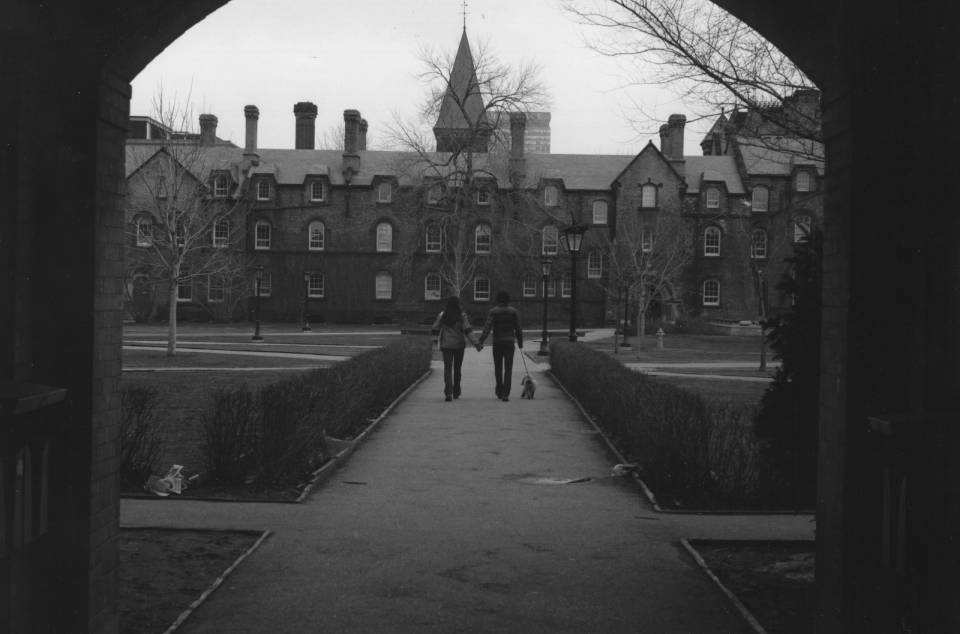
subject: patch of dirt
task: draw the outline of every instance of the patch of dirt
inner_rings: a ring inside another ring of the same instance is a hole
[[[815,603],[814,570],[814,541],[727,541],[693,540],[691,544],[722,583],[743,603],[769,634],[808,634],[814,631]]]
[[[118,608],[121,634],[163,633],[190,604],[194,601],[245,552],[256,542],[261,534],[253,532],[126,528],[120,530],[119,547],[120,554]]]

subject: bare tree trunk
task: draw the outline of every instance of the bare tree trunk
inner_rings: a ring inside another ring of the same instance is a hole
[[[168,295],[168,331],[167,356],[176,356],[177,325],[177,309],[178,287],[176,279],[171,280]]]
[[[760,326],[761,327],[760,336],[760,365],[758,371],[766,371],[767,367],[766,360],[766,352],[765,348],[766,346],[765,339],[766,341],[764,323],[762,320]]]

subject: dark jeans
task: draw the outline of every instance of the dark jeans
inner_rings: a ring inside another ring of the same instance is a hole
[[[465,348],[458,349],[441,349],[444,363],[444,394],[448,396],[460,394],[461,372]]]
[[[501,398],[509,396],[510,392],[512,369],[515,345],[512,341],[510,342],[494,342],[492,351],[494,363],[496,386],[496,395]]]

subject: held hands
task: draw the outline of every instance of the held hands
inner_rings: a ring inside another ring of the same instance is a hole
[[[483,345],[482,343],[475,343],[475,348],[478,352],[482,351]]]

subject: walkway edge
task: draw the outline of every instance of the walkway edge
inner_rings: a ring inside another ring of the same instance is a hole
[[[371,420],[370,424],[357,437],[350,441],[350,445],[339,452],[313,474],[310,481],[293,503],[302,503],[316,487],[324,483],[340,465],[344,461],[348,458],[376,427],[392,412],[394,408],[431,375],[433,371],[430,367],[426,372],[409,386],[386,407],[377,418]]]
[[[680,543],[697,564],[704,572],[732,603],[744,618],[755,634],[768,634],[762,626],[743,603],[738,599],[734,593],[727,588],[709,567],[701,556],[689,542],[687,539],[681,539]]]

